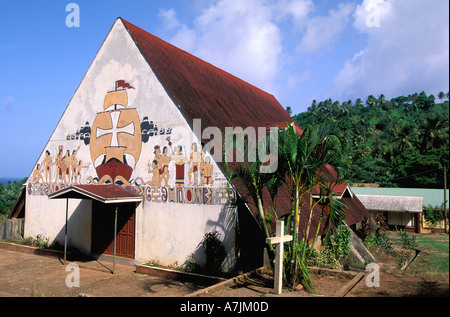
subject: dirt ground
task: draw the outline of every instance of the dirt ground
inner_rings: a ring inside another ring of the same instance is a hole
[[[186,295],[200,289],[195,284],[185,283],[147,275],[135,274],[135,265],[115,264],[115,274],[111,273],[112,263],[107,261],[71,262],[79,265],[80,287],[69,287],[65,284],[67,278],[71,283],[74,270],[67,271],[62,261],[56,258],[27,254],[19,252],[0,249],[0,297],[74,297],[83,296],[106,297],[177,297]]]
[[[281,295],[274,295],[273,289],[274,285],[272,272],[267,271],[260,273],[254,273],[243,278],[234,285],[221,288],[198,295],[201,297],[282,297],[309,297],[324,296],[331,297],[336,295],[341,288],[342,288],[353,279],[354,275],[342,276],[337,276],[329,274],[312,274],[313,281],[315,288],[314,293],[312,294],[304,290],[291,289],[284,287]]]
[[[67,287],[66,279],[72,282],[73,270],[66,270],[62,260],[57,258],[27,254],[15,251],[0,249],[0,297],[77,297],[82,296],[107,297],[183,297],[205,288],[192,283],[177,281],[141,274],[136,274],[134,265],[115,263],[115,274],[111,273],[112,263],[108,261],[68,262],[77,264],[79,268],[80,287]],[[273,296],[273,276],[268,272],[259,274],[253,274],[234,285],[230,287],[221,288],[216,291],[200,295],[210,297],[258,297]],[[316,286],[316,294],[312,295],[305,291],[284,289],[282,297],[332,296],[352,278],[313,274],[314,282]]]
[[[380,275],[380,287],[375,287],[369,288],[363,281],[357,285],[355,287],[347,296],[350,297],[440,297],[449,297],[449,288],[448,281],[424,278],[410,275],[407,273],[389,273],[381,270]]]
[[[135,266],[116,263],[116,273],[111,275],[112,263],[108,261],[91,261],[87,262],[75,261],[80,270],[80,287],[67,287],[66,280],[73,271],[67,271],[61,260],[57,258],[21,253],[0,248],[0,297],[77,297],[82,296],[105,297],[183,297],[206,288],[189,282],[175,281],[159,277],[135,273]],[[380,287],[367,287],[364,276],[356,286],[347,293],[345,297],[400,297],[449,296],[449,274],[425,274],[412,264],[405,272],[397,268],[394,262],[383,259],[384,263],[380,268]],[[266,271],[260,274],[250,274],[233,285],[219,288],[197,295],[197,297],[275,297],[273,293],[273,278],[270,272]],[[303,290],[293,290],[284,288],[282,295],[276,297],[311,297],[323,296],[328,297],[335,296],[354,276],[340,276],[312,273],[316,293],[311,294]]]

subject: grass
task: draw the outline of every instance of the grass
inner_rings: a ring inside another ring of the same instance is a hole
[[[417,239],[418,244],[422,246],[422,248],[428,248],[433,249],[440,252],[449,253],[449,242],[448,235],[441,235],[440,237],[436,237],[436,236],[432,237],[424,235],[419,235],[418,234]]]
[[[431,235],[423,234],[417,236],[417,242],[419,250],[421,250],[421,254],[415,263],[417,267],[421,267],[427,271],[433,273],[449,273],[449,235],[437,235],[435,234]]]
[[[417,245],[416,248],[420,251],[419,255],[411,264],[407,270],[412,274],[418,276],[426,277],[443,278],[448,280],[449,276],[449,234],[412,234],[415,236]],[[389,232],[388,237],[393,244],[401,245],[401,240],[400,235],[396,232]]]

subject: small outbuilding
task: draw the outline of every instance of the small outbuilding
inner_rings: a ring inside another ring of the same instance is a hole
[[[356,193],[359,199],[368,210],[373,214],[382,213],[390,229],[400,229],[410,232],[421,233],[423,225],[423,207],[430,203],[430,197],[434,197],[438,192],[443,196],[443,191],[431,189],[422,189],[367,187],[352,187],[352,191]]]

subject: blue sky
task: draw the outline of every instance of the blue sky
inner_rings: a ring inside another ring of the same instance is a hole
[[[305,111],[314,99],[353,100],[383,93],[389,98],[423,91],[433,94],[449,90],[449,2],[445,0],[313,0],[202,0],[180,1],[139,0],[125,1],[110,0],[80,1],[47,0],[42,1],[0,0],[0,123],[3,131],[0,153],[0,177],[27,177],[115,20],[119,16],[177,46],[273,94],[284,107],[291,106],[294,114]],[[76,3],[80,10],[80,26],[69,28],[66,24],[66,4]]]

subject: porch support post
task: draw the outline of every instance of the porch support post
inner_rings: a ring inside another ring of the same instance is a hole
[[[68,202],[69,198],[67,198],[66,201],[66,205],[65,222],[65,230],[64,247],[64,265],[66,265],[67,251],[67,233],[68,215]]]
[[[113,275],[115,271],[115,265],[116,247],[116,243],[117,225],[117,221],[118,207],[116,206],[115,210],[115,214],[114,231],[114,245],[113,262]]]

